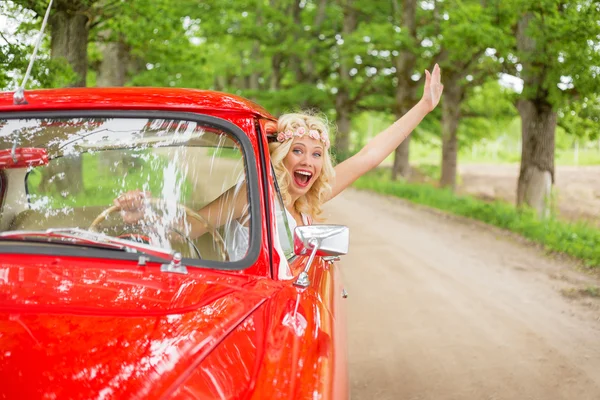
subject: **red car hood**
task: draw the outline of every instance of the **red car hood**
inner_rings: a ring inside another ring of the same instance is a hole
[[[0,378],[0,398],[159,398],[170,394],[229,333],[276,291],[276,285],[267,279],[190,268],[188,276],[161,272],[158,264],[141,268],[131,263],[70,259],[28,258],[26,262],[14,256],[3,255],[0,264]]]

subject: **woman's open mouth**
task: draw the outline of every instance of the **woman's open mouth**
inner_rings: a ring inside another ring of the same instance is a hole
[[[306,187],[309,183],[312,177],[312,173],[309,172],[304,170],[298,170],[294,172],[293,177],[295,182],[297,186],[302,187]]]

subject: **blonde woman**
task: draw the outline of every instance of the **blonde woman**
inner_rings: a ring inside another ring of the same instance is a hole
[[[439,102],[443,91],[440,68],[436,63],[432,73],[425,71],[426,79],[422,99],[402,117],[375,137],[355,155],[334,167],[330,153],[329,129],[325,120],[316,116],[307,114],[284,114],[277,121],[277,141],[271,143],[269,148],[273,165],[285,206],[291,232],[295,226],[309,224],[314,220],[319,220],[323,204],[336,196],[364,174],[377,166],[399,146],[429,112],[433,110]],[[199,214],[208,219],[215,227],[227,224],[228,238],[227,249],[231,260],[240,259],[245,255],[249,241],[247,226],[240,220],[245,213],[246,201],[245,196],[232,196],[231,192],[245,192],[244,187],[234,187],[201,210]],[[124,222],[134,222],[143,217],[143,194],[139,191],[132,191],[122,195],[113,202],[122,209]],[[195,238],[205,233],[206,228],[199,223],[192,223],[189,238]],[[211,210],[233,209],[234,219],[220,221],[220,213]],[[280,236],[284,230],[279,228]]]

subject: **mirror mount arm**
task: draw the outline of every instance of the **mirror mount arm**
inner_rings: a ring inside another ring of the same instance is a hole
[[[16,150],[18,142],[17,137],[15,137],[11,151],[11,157],[13,161],[14,165],[18,163],[18,159],[16,155]]]
[[[320,245],[320,241],[317,239],[310,239],[310,243],[312,246],[312,250],[310,256],[308,260],[305,268],[299,275],[297,279],[293,284],[298,287],[305,288],[310,285],[310,280],[308,276],[308,272],[313,262]]]

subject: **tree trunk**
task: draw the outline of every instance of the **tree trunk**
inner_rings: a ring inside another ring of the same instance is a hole
[[[219,74],[216,77],[215,75],[214,84],[213,82],[214,90],[217,91],[225,91],[226,81],[225,77],[223,75]]]
[[[399,175],[404,178],[409,179],[411,171],[409,161],[409,151],[410,147],[411,135],[409,135],[395,150],[394,155],[394,160],[391,175],[392,180],[397,180]]]
[[[282,72],[281,74],[281,64],[282,58],[280,54],[281,53],[277,53],[272,56],[271,61],[271,71],[270,90],[275,91],[279,90],[280,86]]]
[[[311,47],[306,58],[307,68],[307,75],[310,77],[311,81],[315,82],[318,80],[317,73],[317,69],[315,63],[316,54],[320,50],[316,47]],[[314,25],[314,31],[319,32],[322,28],[323,22],[325,21],[327,6],[327,0],[319,0],[315,17],[313,25]]]
[[[88,14],[84,12],[84,8],[79,2],[72,2],[58,1],[55,8],[57,11],[52,16],[49,21],[51,33],[51,58],[55,59],[62,58],[66,60],[78,77],[75,82],[69,85],[72,87],[85,87],[86,83],[88,64],[87,48],[88,44],[89,30],[88,23],[89,21]],[[73,189],[71,194],[75,194],[83,189],[81,157],[71,160],[69,167],[70,173],[68,176],[70,181],[69,186]],[[48,176],[44,176],[43,179],[48,179]]]
[[[305,55],[301,56],[295,53],[289,55],[289,65],[290,69],[295,72],[296,82],[303,83],[307,82],[307,77],[303,70],[304,60]],[[290,7],[290,11],[294,26],[302,26],[301,16],[302,9],[300,0],[295,0]],[[293,34],[294,42],[298,43],[302,40],[298,31],[296,29]],[[302,108],[306,107],[306,104],[300,104]],[[303,103],[303,99],[299,101]]]
[[[122,87],[126,85],[128,68],[131,61],[129,55],[129,48],[123,41],[113,42],[106,41],[98,44],[98,48],[102,53],[102,60],[99,65],[96,82],[96,87]],[[98,168],[106,174],[115,174],[114,165],[128,165],[136,161],[132,156],[117,152],[108,151],[98,153]],[[106,39],[110,37],[110,31],[105,31],[100,35]]]
[[[557,115],[552,109],[551,105],[546,102],[536,102],[529,100],[519,100],[518,108],[522,121],[522,149],[521,164],[517,190],[517,206],[527,205],[536,210],[539,217],[548,217],[552,186],[554,182],[554,164],[555,132],[557,120]]]
[[[336,120],[337,130],[335,138],[335,149],[338,157],[338,161],[341,161],[349,156],[350,148],[351,113],[348,106],[348,97],[338,92],[336,99]]]
[[[351,110],[351,104],[349,88],[349,82],[352,78],[349,73],[349,58],[344,52],[344,47],[338,46],[339,58],[339,71],[340,82],[338,86],[338,91],[336,95],[336,120],[338,128],[337,134],[335,142],[336,151],[340,159],[348,158],[350,151]],[[353,0],[341,0],[339,3],[343,10],[343,25],[342,29],[343,37],[347,37],[356,29],[357,25],[356,11],[353,6]]]
[[[259,75],[260,75],[258,71],[253,71],[255,72],[251,72],[249,79],[249,88],[255,92],[257,92],[260,86],[259,81]],[[251,62],[253,63],[259,60],[260,54],[260,44],[258,41],[254,41],[252,48],[251,57]]]
[[[67,10],[59,7],[60,2],[57,6],[58,11],[55,12],[50,20],[51,36],[51,58],[65,58],[69,64],[77,75],[77,80],[69,86],[76,87],[85,87],[87,74],[88,63],[87,50],[89,30],[88,26],[89,18],[81,9]]]
[[[551,192],[554,181],[554,167],[555,133],[557,121],[557,116],[552,107],[547,89],[543,88],[547,70],[542,62],[535,60],[534,55],[541,51],[535,39],[529,35],[530,31],[529,25],[533,19],[533,14],[527,13],[519,20],[517,28],[517,47],[523,58],[523,68],[522,75],[524,82],[522,98],[518,101],[517,106],[522,122],[522,140],[521,163],[517,189],[517,206],[527,205],[533,208],[541,218],[548,216],[550,209]]]
[[[416,64],[416,56],[410,49],[401,51],[394,61],[398,83],[396,90],[396,118],[402,117],[412,106],[416,101],[416,84],[411,80]],[[405,178],[409,178],[410,174],[409,152],[410,148],[411,136],[408,136],[396,149],[394,155],[394,161],[391,174],[392,180],[396,180],[399,175]],[[402,13],[400,18],[404,29],[407,29],[412,39],[416,42],[416,8],[417,4],[416,0],[404,0],[402,3]],[[394,13],[398,15],[401,12],[397,1],[392,2]]]
[[[99,48],[103,55],[99,68],[97,77],[96,86],[101,87],[118,87],[125,86],[127,79],[127,70],[129,63],[129,57],[127,45],[120,41],[118,42],[110,42],[99,45]]]
[[[253,96],[252,100],[257,101],[256,97],[257,93],[260,88],[260,73],[255,65],[254,67],[250,68],[249,87],[253,92],[252,96]],[[251,58],[251,65],[254,65],[259,59],[261,55],[261,44],[259,40],[254,40],[252,46],[250,58]],[[262,2],[257,2],[256,13],[256,20],[257,26],[261,26],[264,24],[263,11],[263,6]]]
[[[449,188],[454,191],[456,184],[458,145],[457,131],[460,114],[460,105],[462,101],[464,90],[455,80],[449,78],[444,89],[444,100],[442,103],[442,156],[440,186]]]

